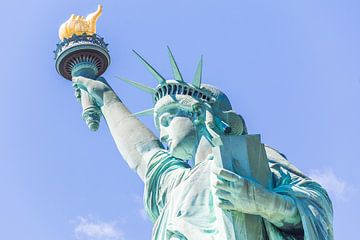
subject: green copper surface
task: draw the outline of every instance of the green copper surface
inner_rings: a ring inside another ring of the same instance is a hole
[[[81,101],[83,108],[82,117],[90,130],[93,131],[97,131],[99,127],[100,120],[102,115],[100,108],[97,106],[91,98],[86,92],[82,92]],[[77,77],[80,76],[95,79],[97,75],[98,71],[98,70],[94,64],[87,62],[80,62],[73,67],[71,73],[73,77]]]
[[[201,84],[202,73],[203,57],[201,56],[200,60],[197,67],[194,78],[192,84],[193,85],[196,87],[200,88]]]
[[[153,95],[155,93],[155,89],[152,88],[136,82],[123,77],[116,77],[119,79],[134,86],[135,87],[145,92],[149,93]]]
[[[166,79],[158,73],[155,69],[155,68],[152,67],[141,55],[134,50],[133,51],[140,60],[147,68],[158,82],[160,84],[166,81]]]
[[[171,64],[174,77],[174,79],[180,81],[184,81],[180,71],[175,60],[173,55],[171,51],[169,46],[166,48],[168,48],[168,52],[170,60],[170,62]]]
[[[152,240],[269,240],[302,239],[308,240],[323,239],[333,239],[332,221],[333,215],[331,202],[325,190],[317,183],[310,179],[288,161],[280,152],[263,144],[259,134],[248,134],[243,118],[234,112],[227,96],[217,88],[201,83],[202,67],[201,58],[193,82],[190,86],[183,81],[166,80],[151,67],[143,58],[139,56],[160,83],[155,92],[132,81],[128,82],[140,89],[156,95],[153,108],[142,112],[154,115],[154,121],[159,132],[159,139],[131,113],[104,79],[92,79],[81,76],[75,77],[73,81],[78,88],[89,93],[97,102],[108,124],[110,131],[121,154],[131,169],[135,171],[145,184],[144,197],[145,208],[154,225]],[[172,64],[175,74],[179,74],[177,64]],[[194,162],[190,166],[189,159]]]

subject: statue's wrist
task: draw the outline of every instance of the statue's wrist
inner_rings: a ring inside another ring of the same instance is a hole
[[[255,207],[257,215],[259,215],[265,218],[270,213],[268,212],[273,212],[274,210],[272,206],[269,206],[269,202],[274,198],[274,193],[265,188],[262,187],[260,191],[260,189],[257,189],[253,191],[254,197]]]
[[[110,107],[113,103],[120,102],[121,102],[121,101],[114,91],[111,88],[109,89],[103,93],[103,107],[108,108],[106,107]]]
[[[258,215],[259,215],[276,225],[280,227],[285,225],[290,224],[294,226],[297,226],[301,220],[300,220],[298,212],[296,205],[294,201],[291,197],[273,192],[267,189],[265,192],[256,195],[257,199],[257,205]]]
[[[261,189],[258,189],[254,191],[254,197],[256,208],[256,210],[258,214],[266,219],[270,219],[277,215],[281,212],[281,214],[287,214],[282,210],[285,210],[285,206],[287,203],[287,199],[285,199],[286,196],[281,195],[277,193],[262,187]]]

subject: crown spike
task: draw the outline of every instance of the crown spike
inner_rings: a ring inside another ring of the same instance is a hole
[[[169,46],[167,46],[168,51],[169,55],[170,61],[171,64],[174,77],[175,80],[182,82],[184,81],[180,71],[178,67],[174,57]]]
[[[139,58],[141,61],[148,69],[158,82],[160,84],[165,83],[166,81],[166,79],[157,72],[143,57],[138,53],[134,50],[132,50]]]
[[[154,114],[154,108],[150,108],[152,109],[147,109],[133,114],[133,115],[138,117],[145,116],[150,116]]]
[[[192,85],[198,88],[200,88],[201,84],[202,73],[203,57],[202,55],[198,64],[196,72],[193,80]]]
[[[115,76],[119,79],[127,83],[132,85],[137,88],[147,93],[149,93],[153,95],[156,92],[155,89],[152,88],[136,82],[128,79],[126,78]]]

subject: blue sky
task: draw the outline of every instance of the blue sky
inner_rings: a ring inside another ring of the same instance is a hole
[[[359,213],[359,160],[360,115],[359,110],[360,94],[360,58],[359,1],[343,0],[240,0],[225,1],[203,0],[161,0],[147,1],[143,0],[113,1],[102,1],[104,12],[98,23],[98,31],[110,45],[112,64],[104,75],[122,99],[133,112],[151,107],[151,97],[115,79],[117,74],[155,87],[155,81],[134,56],[130,49],[138,49],[164,76],[171,77],[171,69],[167,58],[166,45],[171,47],[185,78],[191,82],[200,55],[204,54],[204,82],[217,86],[229,96],[235,110],[244,116],[250,133],[261,133],[263,142],[280,150],[300,169],[320,181],[329,192],[334,204],[334,230],[337,239],[355,239]],[[58,75],[54,68],[53,51],[58,40],[58,28],[72,13],[84,15],[95,10],[99,2],[91,0],[83,1],[23,1],[2,1],[3,32],[1,47],[1,87],[0,100],[2,104],[0,122],[0,239],[75,240],[120,240],[150,239],[151,224],[144,216],[142,205],[143,184],[122,159],[103,120],[99,132],[89,132],[81,118],[81,109],[73,95],[72,84]],[[152,118],[143,118],[144,122],[153,129]]]

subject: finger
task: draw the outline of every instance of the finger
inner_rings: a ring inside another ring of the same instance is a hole
[[[74,77],[72,78],[73,84],[74,87],[83,89],[83,90],[87,91],[87,86],[89,86],[91,82],[92,81],[94,80],[87,78],[79,76],[80,77]]]
[[[215,192],[215,195],[219,198],[227,200],[230,200],[231,196],[231,193],[227,191],[219,189],[218,188]]]
[[[77,88],[75,88],[75,90],[74,94],[78,101],[79,100],[80,102],[81,98],[81,90]]]
[[[224,199],[219,199],[219,200],[216,205],[221,208],[225,210],[234,210],[235,208],[233,204],[229,201]]]
[[[74,89],[74,95],[77,99],[81,98],[81,89],[74,83],[73,82],[72,86]]]
[[[221,179],[217,180],[213,186],[217,189],[228,191],[232,190],[231,189],[231,187],[230,183],[231,182],[220,180]]]
[[[213,168],[213,173],[217,175],[218,179],[219,177],[229,181],[235,181],[239,180],[240,177],[236,174],[228,170],[221,168]]]
[[[101,76],[96,79],[96,80],[100,81],[108,85],[108,84],[105,78]]]

